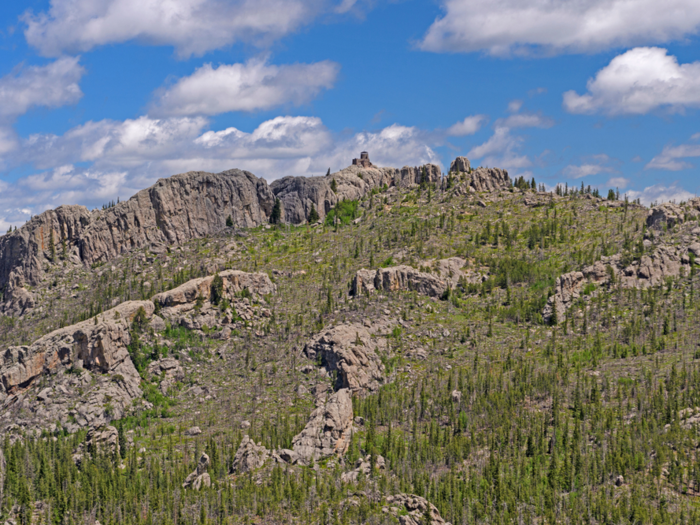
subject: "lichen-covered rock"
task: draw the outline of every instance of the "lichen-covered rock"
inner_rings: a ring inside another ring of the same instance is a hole
[[[256,445],[254,441],[246,434],[243,439],[235,455],[231,469],[231,473],[242,474],[256,469],[262,467],[270,455],[269,451],[262,445]]]
[[[306,464],[329,456],[346,454],[350,442],[353,420],[353,413],[351,393],[349,389],[342,389],[329,397],[325,404],[313,411],[309,421],[301,433],[293,437],[293,457],[287,458],[297,463]]]
[[[45,263],[54,261],[59,257],[87,265],[110,260],[121,254],[143,246],[175,244],[214,233],[226,227],[226,220],[230,216],[235,227],[252,227],[267,222],[274,204],[274,196],[265,181],[246,171],[232,170],[220,173],[190,172],[159,180],[155,185],[139,192],[130,199],[105,210],[88,211],[84,206],[64,206],[37,215],[16,231],[0,237],[0,289],[7,295],[8,290],[28,285],[37,285],[43,277]]]
[[[379,470],[385,470],[385,457],[378,455],[374,458],[369,456],[364,458],[358,459],[355,465],[355,469],[351,471],[343,473],[340,480],[344,483],[349,483],[356,482],[361,474],[368,476],[372,470],[372,464],[374,461],[374,466]]]
[[[71,431],[86,427],[101,426],[123,416],[133,400],[141,396],[140,377],[129,356],[127,345],[131,342],[129,328],[137,312],[142,309],[147,319],[152,315],[155,306],[149,301],[128,301],[94,318],[50,333],[28,346],[10,347],[0,357],[0,433],[11,421],[26,428],[45,428],[59,426]],[[51,387],[37,391],[40,378],[47,378]]]
[[[198,491],[203,487],[207,488],[211,486],[211,479],[207,471],[208,467],[210,463],[210,459],[206,453],[202,453],[196,468],[185,480],[182,485],[183,489],[190,487]]]
[[[386,342],[383,338],[373,339],[368,330],[363,325],[355,324],[344,324],[324,331],[318,334],[306,344],[304,351],[308,358],[315,360],[320,358],[322,365],[330,372],[337,372],[336,389],[349,389],[354,393],[361,393],[374,392],[386,381],[385,374],[385,368],[376,352],[386,346]]]
[[[385,507],[386,511],[397,517],[401,525],[450,525],[440,515],[438,509],[424,498],[413,494],[399,494],[386,497],[387,506]],[[427,513],[430,521],[425,520]]]

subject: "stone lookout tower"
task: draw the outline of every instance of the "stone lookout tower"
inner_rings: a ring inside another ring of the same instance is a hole
[[[360,158],[358,160],[357,158],[353,159],[352,164],[353,165],[362,166],[360,167],[368,168],[373,167],[373,166],[369,159],[368,152],[361,152]]]

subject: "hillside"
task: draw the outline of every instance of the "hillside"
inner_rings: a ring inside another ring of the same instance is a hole
[[[700,199],[648,208],[585,188],[540,192],[535,181],[513,180],[501,169],[472,168],[466,158],[458,157],[444,176],[436,165],[400,169],[355,165],[325,177],[280,179],[269,185],[249,172],[187,173],[162,180],[128,200],[94,211],[71,205],[48,211],[0,239],[0,285],[5,293],[0,328],[3,357],[0,366],[0,519],[16,523],[402,523],[694,523],[700,520],[696,499],[700,486],[697,427],[700,422],[700,315],[696,256],[700,255]]]

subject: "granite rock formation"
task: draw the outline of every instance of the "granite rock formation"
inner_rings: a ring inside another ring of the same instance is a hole
[[[3,353],[0,365],[0,432],[5,429],[11,421],[24,428],[51,428],[62,427],[71,432],[87,427],[99,427],[123,416],[134,400],[141,397],[140,378],[129,356],[127,346],[131,341],[128,329],[140,308],[149,318],[155,309],[151,301],[131,301],[122,304],[94,318],[50,333],[28,346],[10,347]]]
[[[128,200],[107,209],[88,211],[84,206],[62,206],[34,217],[19,229],[0,237],[0,287],[8,304],[4,309],[20,314],[25,308],[15,304],[20,300],[27,304],[28,298],[16,291],[27,285],[35,286],[42,280],[45,266],[61,258],[73,263],[89,265],[110,260],[119,255],[139,247],[175,244],[214,233],[226,227],[226,220],[230,216],[235,227],[252,227],[267,222],[274,204],[274,196],[264,180],[242,170],[232,170],[216,174],[200,172],[190,172],[159,180],[155,185],[139,192]]]
[[[387,168],[367,167],[353,165],[340,171],[324,177],[287,177],[274,181],[270,187],[276,198],[279,198],[282,204],[282,221],[297,224],[306,222],[313,205],[321,220],[341,200],[360,200],[374,189],[386,186],[406,187],[423,182],[440,183],[442,175],[439,166],[428,164],[420,167]],[[335,192],[331,187],[335,180]]]
[[[254,441],[247,435],[245,435],[235,455],[230,472],[237,474],[242,474],[259,468],[263,465],[270,455],[269,451],[263,445],[256,445]]]
[[[422,270],[405,265],[370,270],[362,269],[357,272],[353,280],[352,291],[354,295],[373,292],[378,289],[389,292],[404,291],[415,291],[421,294],[433,297],[441,297],[448,288],[454,288],[462,279],[466,282],[481,282],[482,276],[475,272],[463,270],[466,260],[456,257],[434,261],[427,261],[421,266]]]
[[[345,324],[323,331],[306,344],[304,351],[307,357],[313,360],[319,359],[328,372],[337,372],[336,389],[348,389],[355,394],[373,392],[377,390],[386,381],[385,374],[385,368],[377,354],[377,350],[385,350],[386,342],[383,338],[373,339],[368,330],[364,326],[357,324]]]
[[[207,488],[211,486],[211,480],[210,475],[206,472],[210,463],[210,458],[206,453],[202,453],[195,470],[187,476],[182,485],[183,488],[191,488],[198,491],[203,487]]]
[[[557,323],[563,322],[567,311],[581,296],[582,292],[587,284],[603,285],[613,281],[618,285],[624,288],[644,288],[661,285],[668,277],[679,277],[683,267],[690,262],[686,255],[690,247],[680,246],[672,246],[663,244],[656,247],[655,251],[625,266],[620,254],[602,258],[595,263],[586,267],[580,272],[571,272],[564,274],[557,279],[554,292],[544,309],[543,314],[545,321],[551,322],[555,311]]]
[[[280,451],[280,456],[289,462],[307,465],[314,461],[335,455],[342,456],[347,450],[350,443],[353,421],[352,395],[349,389],[341,389],[330,396],[324,404],[313,411],[307,424],[300,434],[296,435],[293,439],[293,451]]]
[[[389,513],[398,518],[400,525],[450,525],[440,515],[438,509],[424,498],[413,494],[399,494],[386,497],[387,506],[385,507]],[[427,524],[425,519],[426,514],[428,514],[430,519]],[[429,509],[429,514],[425,510]]]

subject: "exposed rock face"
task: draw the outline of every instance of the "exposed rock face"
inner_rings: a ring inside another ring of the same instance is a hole
[[[313,205],[321,219],[341,200],[358,200],[383,185],[405,187],[423,182],[440,183],[441,173],[439,166],[428,164],[420,167],[389,168],[365,167],[354,165],[325,177],[287,177],[274,181],[270,187],[276,198],[279,198],[282,204],[282,221],[297,224],[302,223],[306,221]],[[333,179],[337,187],[335,193],[331,188]]]
[[[221,310],[221,304],[217,305],[211,303],[212,286],[215,276],[194,279],[172,290],[158,294],[153,299],[161,308],[160,314],[173,324],[184,326],[189,329],[197,329],[219,327],[224,328],[215,336],[226,339],[230,335],[231,329],[241,327],[245,321],[255,326],[263,322],[272,313],[262,303],[259,297],[276,292],[276,286],[265,273],[249,273],[231,270],[219,273],[223,283],[221,299],[227,299],[233,309]],[[241,291],[248,291],[252,299],[237,297]]]
[[[301,433],[293,438],[293,456],[287,458],[297,463],[308,464],[313,461],[334,455],[342,455],[346,452],[350,442],[353,420],[353,414],[351,394],[349,389],[342,389],[329,397],[325,404],[313,411],[309,421]],[[283,458],[285,453],[290,451],[281,451]]]
[[[490,192],[509,188],[511,185],[511,180],[506,170],[502,170],[498,168],[486,168],[480,167],[472,172],[470,185],[478,192]]]
[[[245,435],[236,453],[232,466],[232,473],[241,474],[254,470],[263,466],[270,455],[268,450],[263,445],[256,445],[254,441],[247,435]]]
[[[413,291],[433,297],[439,297],[449,288],[454,288],[463,277],[468,282],[481,282],[481,276],[473,272],[466,272],[462,269],[466,262],[463,258],[454,257],[436,261],[427,261],[424,266],[432,269],[435,273],[424,272],[410,266],[404,265],[379,269],[375,271],[362,269],[357,272],[353,282],[352,290],[354,295],[365,293],[370,293],[376,290],[382,290],[390,292],[399,291]]]
[[[129,356],[127,346],[130,342],[129,327],[138,310],[142,308],[148,318],[154,312],[154,304],[149,301],[130,301],[108,311],[93,319],[55,331],[41,338],[30,346],[10,347],[3,353],[0,363],[0,432],[12,421],[27,428],[45,428],[58,424],[71,432],[84,427],[102,426],[123,416],[133,400],[141,396],[140,378]],[[37,392],[42,377],[50,377],[51,386]]]
[[[406,186],[422,182],[440,182],[441,174],[438,166],[429,164],[421,167],[387,168],[351,166],[328,177],[295,178],[289,177],[276,181],[270,189],[265,181],[246,171],[231,170],[220,173],[190,172],[159,180],[155,185],[108,209],[88,211],[84,206],[63,206],[38,215],[16,231],[0,237],[0,289],[3,293],[3,311],[13,315],[21,315],[34,305],[34,297],[23,287],[38,285],[43,278],[45,266],[63,259],[74,264],[90,264],[109,261],[119,255],[144,246],[160,246],[179,243],[212,234],[226,227],[226,221],[229,216],[235,227],[254,227],[268,221],[277,196],[283,204],[283,221],[299,224],[306,221],[313,204],[322,218],[342,199],[360,199],[373,189],[386,185]],[[335,192],[330,188],[333,178],[337,187]]]
[[[148,376],[157,376],[161,377],[159,388],[164,395],[179,381],[184,380],[185,376],[184,371],[178,360],[173,358],[166,358],[150,363],[147,370]]]
[[[56,257],[62,257],[64,253],[67,260],[77,264],[91,264],[98,261],[107,261],[121,254],[143,246],[181,243],[187,240],[208,235],[225,228],[227,217],[231,217],[235,227],[253,227],[268,221],[274,202],[274,197],[265,180],[241,170],[231,170],[216,174],[200,172],[190,172],[159,180],[154,186],[139,192],[130,199],[106,210],[89,211],[83,206],[63,206],[36,216],[16,231],[0,237],[0,287],[8,298],[10,290],[40,283],[43,276],[43,266]]]
[[[208,467],[210,463],[210,459],[206,453],[203,453],[199,460],[196,468],[185,480],[182,486],[184,488],[190,487],[197,491],[204,487],[211,487],[211,479],[207,471]]]
[[[545,309],[544,316],[547,321],[550,321],[555,312],[557,321],[563,321],[567,309],[579,297],[585,281],[584,273],[580,272],[570,272],[559,277],[556,282],[554,295],[550,299],[548,304]]]
[[[267,295],[276,292],[276,286],[266,273],[250,273],[234,270],[228,270],[218,274],[223,279],[224,294],[229,300],[233,298],[235,294],[246,290],[252,294]],[[208,276],[191,280],[176,288],[159,294],[153,297],[154,302],[158,302],[164,308],[171,308],[196,302],[197,298],[201,297],[205,300],[209,300],[212,286],[215,276]]]
[[[314,360],[320,357],[322,365],[330,372],[337,371],[336,389],[349,389],[354,393],[363,393],[376,391],[385,381],[385,368],[376,352],[386,346],[386,341],[381,338],[375,341],[364,326],[357,324],[340,325],[316,335],[312,340],[307,343],[304,350],[307,357]]]
[[[469,159],[467,157],[459,156],[451,163],[450,169],[450,173],[468,173],[471,171],[471,167]]]
[[[684,221],[684,210],[679,206],[672,203],[664,203],[651,209],[648,214],[647,219],[647,226],[651,228],[662,229],[665,225],[670,228]]]
[[[92,428],[88,431],[87,440],[88,450],[105,453],[105,452],[116,455],[120,453],[119,437],[117,428],[113,426],[108,426],[104,428]]]
[[[341,474],[341,481],[344,483],[356,482],[361,473],[366,476],[370,474],[372,470],[372,458],[368,456],[357,460],[354,470]],[[385,470],[385,458],[378,454],[375,460],[374,460],[376,468],[380,470]]]
[[[652,255],[644,255],[638,260],[623,268],[621,256],[617,255],[602,258],[592,265],[585,267],[582,272],[572,272],[564,274],[557,279],[554,295],[550,297],[543,313],[544,320],[550,323],[555,310],[557,323],[563,322],[566,312],[579,297],[587,283],[602,284],[608,283],[614,278],[615,282],[624,288],[645,288],[662,284],[669,277],[676,277],[680,275],[681,269],[687,260],[684,256],[690,248],[659,245]]]
[[[506,170],[502,170],[498,168],[488,168],[480,167],[472,171],[469,160],[465,157],[457,157],[452,163],[450,169],[450,173],[458,177],[457,193],[463,194],[468,191],[475,192],[491,192],[508,189],[512,186],[512,182]]]
[[[386,497],[387,506],[388,512],[397,517],[401,525],[450,525],[440,515],[437,508],[422,497],[410,494],[400,494]],[[430,521],[426,524],[426,508],[429,508],[429,513]]]

